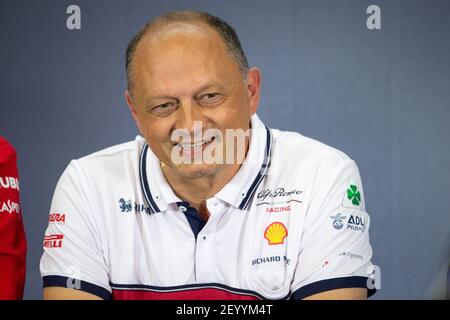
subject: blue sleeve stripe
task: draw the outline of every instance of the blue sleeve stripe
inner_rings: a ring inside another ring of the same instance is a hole
[[[84,281],[80,281],[80,285],[77,289],[74,285],[74,288],[68,287],[68,283],[73,283],[74,280],[67,277],[61,276],[43,276],[43,287],[61,287],[80,290],[86,292],[93,294],[105,300],[111,300],[111,293],[106,289],[102,287]]]
[[[292,294],[291,299],[300,300],[311,295],[331,290],[345,288],[367,288],[367,277],[355,276],[351,276],[349,277],[345,277],[329,279],[319,281],[309,284],[298,289]],[[368,289],[368,297],[372,296],[376,291],[375,289]]]

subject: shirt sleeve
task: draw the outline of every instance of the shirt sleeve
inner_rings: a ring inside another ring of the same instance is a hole
[[[24,287],[26,266],[26,253],[27,247],[20,205],[19,182],[17,164],[17,155],[15,149],[4,139],[0,137],[0,300],[7,299],[22,299]]]
[[[321,172],[317,177],[323,177],[322,181],[314,191],[306,216],[299,257],[292,286],[292,299],[302,299],[311,295],[330,290],[342,288],[368,288],[370,274],[372,251],[369,241],[369,232],[370,219],[365,210],[362,184],[358,168],[354,161],[350,159],[342,160],[331,159],[323,162]],[[369,296],[373,294],[374,290],[368,290]]]
[[[110,299],[111,295],[107,265],[105,260],[98,228],[92,207],[92,201],[89,197],[88,187],[81,168],[77,165],[77,161],[72,161],[62,175],[56,187],[51,205],[48,228],[45,233],[43,244],[44,252],[39,265],[44,287],[64,287],[84,291],[98,296],[104,299]]]

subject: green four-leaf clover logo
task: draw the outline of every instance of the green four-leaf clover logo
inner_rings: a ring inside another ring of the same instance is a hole
[[[350,185],[349,189],[347,191],[347,198],[353,202],[351,203],[358,206],[361,201],[361,196],[359,191],[358,190],[356,185]]]

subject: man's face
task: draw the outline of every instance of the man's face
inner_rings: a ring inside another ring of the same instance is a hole
[[[222,40],[213,30],[203,25],[177,24],[171,25],[144,37],[137,47],[134,58],[134,80],[133,97],[126,93],[127,101],[141,133],[145,138],[151,149],[163,164],[169,167],[173,174],[188,178],[201,177],[219,174],[228,166],[220,163],[205,163],[199,159],[207,155],[217,156],[218,152],[222,152],[224,162],[226,153],[241,147],[237,145],[232,147],[225,138],[227,129],[249,129],[250,118],[256,111],[259,101],[259,71],[255,69],[250,70],[245,82],[236,61],[231,57]],[[194,136],[194,122],[201,123],[202,133],[209,129],[218,129],[224,139],[217,136]],[[176,131],[184,128],[191,140],[180,143],[180,138],[174,138]],[[185,158],[193,160],[188,164],[179,164],[172,154],[180,154]]]

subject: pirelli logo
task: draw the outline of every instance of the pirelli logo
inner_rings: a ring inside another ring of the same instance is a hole
[[[56,234],[54,235],[46,235],[44,238],[43,247],[46,248],[62,248],[63,241],[64,235],[60,234]]]

